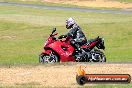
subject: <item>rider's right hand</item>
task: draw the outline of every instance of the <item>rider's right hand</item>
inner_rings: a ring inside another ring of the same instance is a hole
[[[68,36],[64,35],[62,35],[57,38],[59,39],[66,38]]]

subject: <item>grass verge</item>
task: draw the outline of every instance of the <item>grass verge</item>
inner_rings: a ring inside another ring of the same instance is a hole
[[[88,39],[97,37],[98,35],[104,37],[105,41],[106,49],[105,53],[107,58],[107,62],[130,62],[132,61],[131,57],[132,49],[131,45],[132,43],[131,36],[132,38],[132,15],[126,14],[117,14],[99,13],[83,12],[73,11],[53,10],[48,10],[31,8],[27,7],[9,6],[1,6],[0,9],[0,59],[0,63],[1,65],[16,64],[34,64],[38,63],[38,56],[41,52],[43,49],[43,45],[50,33],[52,28],[55,27],[57,28],[57,32],[59,32],[59,35],[64,34],[68,31],[65,28],[65,21],[68,17],[72,17],[76,19],[77,23],[81,26],[84,32]]]

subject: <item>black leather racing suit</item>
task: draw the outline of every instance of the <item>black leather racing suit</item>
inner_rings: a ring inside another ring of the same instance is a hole
[[[71,38],[70,42],[72,46],[76,48],[77,50],[81,50],[80,46],[88,42],[87,41],[87,40],[85,36],[80,27],[76,24],[75,23],[66,35]]]

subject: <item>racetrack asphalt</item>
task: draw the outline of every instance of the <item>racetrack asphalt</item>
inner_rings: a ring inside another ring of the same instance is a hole
[[[41,5],[29,4],[25,4],[13,2],[0,2],[0,6],[21,6],[35,8],[43,9],[56,10],[60,10],[73,11],[88,12],[93,12],[102,13],[106,13],[121,14],[132,14],[132,9],[129,10],[125,9],[120,9],[116,10],[118,9],[114,10],[109,10],[107,9],[103,10],[105,9],[100,9],[86,8],[77,8],[69,7],[55,6],[51,6]]]

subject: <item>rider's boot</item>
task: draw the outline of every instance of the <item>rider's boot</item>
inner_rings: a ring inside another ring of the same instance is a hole
[[[80,46],[81,45],[77,44],[74,40],[70,42],[72,43],[71,44],[77,49],[78,53],[79,54],[75,56],[77,62],[78,61],[84,61],[86,60],[82,60],[86,57],[89,58],[91,58],[90,53],[85,52]]]

